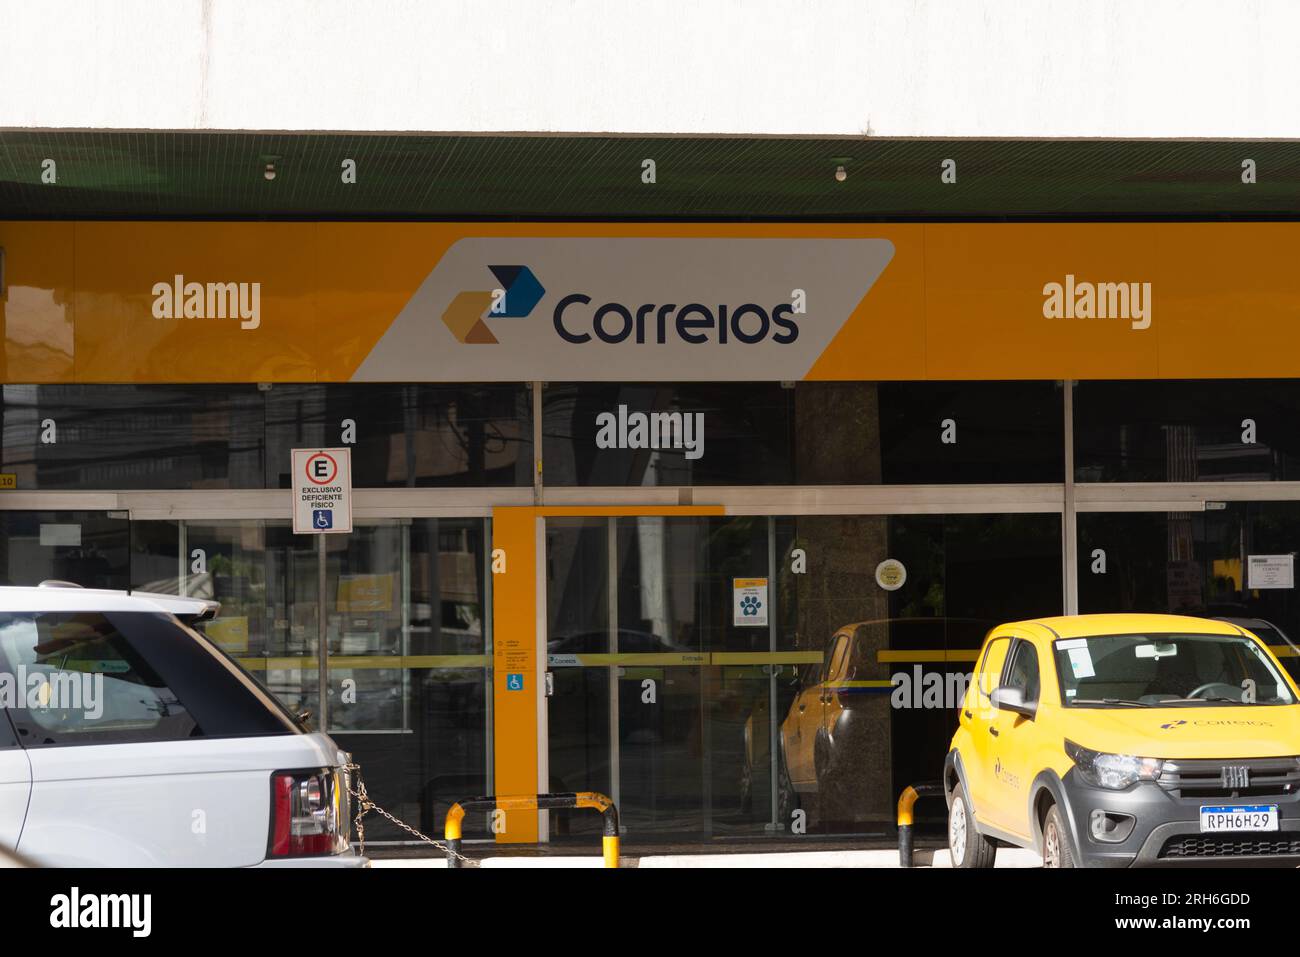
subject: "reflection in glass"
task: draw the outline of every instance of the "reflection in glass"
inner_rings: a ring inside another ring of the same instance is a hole
[[[5,385],[0,388],[4,471],[15,475],[19,489],[125,490],[130,489],[247,489],[288,487],[291,448],[352,446],[355,487],[516,486],[532,483],[531,391],[526,384],[273,384],[123,385]]]
[[[548,384],[542,399],[547,484],[561,486],[844,485],[1061,482],[1064,474],[1062,389],[1059,382],[855,382],[622,384],[618,383]]]
[[[1229,502],[1219,509],[1194,512],[1081,513],[1078,518],[1079,542],[1078,566],[1080,612],[1162,612],[1221,618],[1253,632],[1271,646],[1292,676],[1300,675],[1300,658],[1287,641],[1300,642],[1300,607],[1293,589],[1250,580],[1250,556],[1278,556],[1283,563],[1300,551],[1300,502],[1275,502]]]
[[[1300,410],[1300,380],[1167,380],[1163,381],[1084,381],[1076,384],[1074,422],[1076,481],[1084,482],[1293,481],[1300,473],[1300,433],[1293,427]]]
[[[431,834],[454,801],[488,791],[490,652],[485,624],[484,522],[477,519],[415,519],[359,522],[350,536],[327,536],[327,631],[330,653],[330,732],[362,767],[368,789],[379,804]],[[318,614],[316,538],[293,535],[287,522],[232,520],[225,521],[135,522],[132,527],[132,574],[136,588],[216,599],[223,604],[218,617],[197,627],[254,675],[292,711],[315,711],[317,701],[316,643]],[[368,822],[368,837],[381,841],[410,837],[377,820]],[[484,835],[485,816],[466,818],[466,836]]]

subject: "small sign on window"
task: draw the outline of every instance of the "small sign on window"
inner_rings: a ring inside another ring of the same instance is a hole
[[[1294,555],[1284,554],[1282,555],[1249,555],[1247,561],[1247,589],[1294,589]]]
[[[82,544],[81,529],[80,524],[67,524],[41,523],[39,539],[41,547],[78,547]]]
[[[733,583],[733,625],[737,627],[766,627],[769,621],[768,602],[768,578],[734,578]]]

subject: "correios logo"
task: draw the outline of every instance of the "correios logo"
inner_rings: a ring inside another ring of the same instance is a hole
[[[583,292],[571,292],[558,299],[551,315],[554,332],[563,341],[577,346],[595,341],[606,343],[665,344],[672,340],[696,346],[710,342],[752,344],[768,341],[782,345],[794,343],[801,333],[795,317],[806,312],[806,292],[794,289],[790,301],[766,305],[753,302],[711,305],[699,302],[675,303],[644,302],[632,304],[611,300],[593,306],[593,297]],[[499,341],[487,323],[493,319],[521,319],[529,316],[546,291],[531,269],[524,265],[492,266],[487,268],[501,285],[492,290],[466,291],[458,293],[442,314],[442,321],[459,342],[467,344],[495,344]]]
[[[493,290],[460,292],[443,313],[442,321],[459,342],[467,344],[495,344],[499,341],[484,321],[488,318],[518,319],[527,318],[546,291],[529,267],[522,265],[488,266],[500,285]]]
[[[208,282],[186,281],[184,274],[175,274],[171,282],[161,281],[152,286],[153,301],[152,312],[155,319],[178,319],[239,320],[241,330],[256,330],[260,325],[260,310],[261,288],[260,282]]]
[[[794,319],[799,301],[766,307],[749,301],[735,306],[724,304],[713,306],[700,303],[643,303],[633,306],[611,300],[588,310],[593,298],[583,293],[572,293],[558,301],[553,314],[555,332],[567,343],[582,344],[596,339],[609,344],[628,342],[665,344],[670,338],[693,345],[734,342],[752,344],[769,340],[782,345],[796,342],[800,330]]]
[[[1152,319],[1152,284],[1148,282],[1103,282],[1077,281],[1075,275],[1071,273],[1066,275],[1063,282],[1052,281],[1045,284],[1042,290],[1043,297],[1042,316],[1051,319],[1115,319],[1129,321],[1133,330],[1144,330],[1150,327]]]
[[[1160,725],[1162,730],[1170,730],[1190,724],[1194,727],[1253,727],[1270,728],[1274,726],[1271,722],[1261,720],[1245,719],[1199,719],[1190,721],[1183,719],[1178,719],[1171,722]]]

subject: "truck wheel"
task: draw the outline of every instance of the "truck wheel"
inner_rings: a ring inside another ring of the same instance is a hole
[[[949,811],[948,840],[952,866],[957,869],[993,868],[997,849],[995,842],[979,833],[974,824],[964,786],[960,782],[954,790]]]
[[[1075,864],[1068,834],[1057,806],[1053,804],[1050,808],[1044,822],[1043,833],[1043,867],[1048,868],[1073,868]]]

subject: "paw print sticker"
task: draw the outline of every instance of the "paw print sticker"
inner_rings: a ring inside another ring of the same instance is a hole
[[[735,578],[733,582],[732,626],[737,627],[748,627],[759,628],[767,626],[769,613],[766,604],[768,595],[767,588],[768,584],[767,579],[757,578]]]

